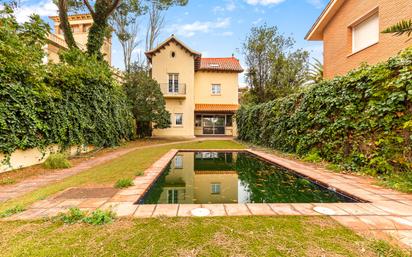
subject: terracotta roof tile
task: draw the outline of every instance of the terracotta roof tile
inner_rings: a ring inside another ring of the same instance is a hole
[[[239,72],[243,72],[243,68],[241,66],[239,62],[239,60],[234,57],[231,57],[227,58],[201,58],[200,61],[200,65],[198,70],[220,71],[228,71]]]
[[[235,104],[195,104],[195,110],[196,112],[207,111],[215,112],[222,111],[228,111],[233,112],[238,110],[239,109],[239,105]]]

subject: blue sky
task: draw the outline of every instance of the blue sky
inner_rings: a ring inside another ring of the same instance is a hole
[[[297,48],[303,48],[311,52],[312,56],[321,59],[322,53],[322,42],[305,42],[304,37],[308,30],[327,4],[328,0],[189,0],[189,5],[182,7],[174,7],[168,10],[166,14],[165,26],[159,39],[161,42],[173,33],[175,34],[190,47],[202,53],[204,57],[230,57],[232,53],[244,63],[240,48],[251,27],[266,23],[271,26],[276,25],[282,33],[295,39]],[[17,13],[18,18],[22,21],[32,12],[38,13],[47,20],[47,16],[56,14],[56,9],[51,0],[23,0],[21,9]],[[123,68],[121,50],[117,39],[113,39],[113,65],[119,68]],[[140,20],[142,33],[141,34],[142,43],[135,56],[144,49],[144,36],[147,18],[142,16]]]

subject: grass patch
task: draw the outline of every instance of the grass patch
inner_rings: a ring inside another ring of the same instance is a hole
[[[52,153],[54,154],[50,154],[44,163],[44,167],[48,169],[59,169],[70,168],[71,166],[70,162],[68,160],[66,155],[62,153]]]
[[[17,206],[3,210],[4,211],[0,212],[0,218],[5,218],[13,215],[24,211],[26,209],[21,206],[17,205]]]
[[[0,212],[17,205],[26,207],[39,199],[44,199],[53,194],[71,187],[75,187],[91,185],[112,185],[119,179],[127,177],[133,177],[139,171],[141,174],[163,155],[172,149],[244,149],[245,146],[230,140],[227,141],[217,140],[211,141],[202,141],[190,142],[172,145],[160,146],[155,146],[148,148],[135,150],[125,155],[92,168],[88,170],[67,178],[59,182],[51,184],[19,197],[14,198],[0,204]]]
[[[280,217],[225,217],[203,218],[170,218],[148,219],[121,219],[111,224],[103,226],[92,226],[80,223],[68,226],[60,221],[2,222],[0,226],[0,251],[10,256],[74,256],[140,256],[285,256],[289,257],[314,256],[357,256],[368,257],[375,256],[396,257],[409,256],[410,253],[401,250],[382,241],[370,241],[341,226],[328,217]]]
[[[130,187],[134,185],[133,180],[129,178],[124,178],[126,179],[121,179],[117,180],[114,187],[120,189],[122,189]]]

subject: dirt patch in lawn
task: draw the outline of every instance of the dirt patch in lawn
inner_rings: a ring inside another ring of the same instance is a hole
[[[103,187],[98,188],[72,188],[65,191],[53,198],[58,199],[75,199],[96,198],[109,198],[115,195],[119,190],[111,187]]]

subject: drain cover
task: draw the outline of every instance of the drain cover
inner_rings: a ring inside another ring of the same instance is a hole
[[[335,215],[336,213],[335,211],[329,208],[325,207],[315,207],[313,210],[319,213],[326,215]]]
[[[191,214],[194,216],[198,217],[202,217],[209,216],[211,212],[210,211],[209,209],[203,208],[197,208],[192,210],[191,209]]]

